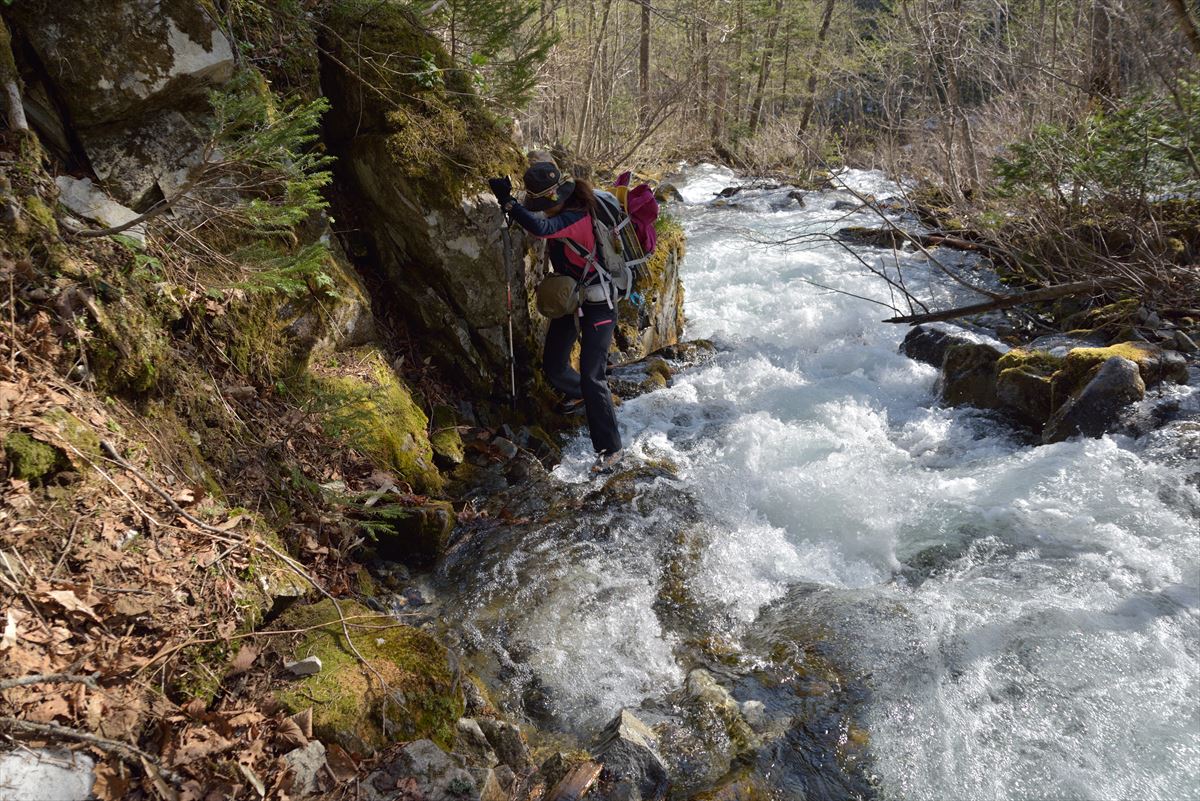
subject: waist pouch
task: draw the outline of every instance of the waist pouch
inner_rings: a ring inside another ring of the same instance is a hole
[[[568,275],[553,273],[543,278],[536,290],[536,303],[538,311],[547,318],[554,319],[573,314],[578,310],[580,303],[580,293],[577,281]]]

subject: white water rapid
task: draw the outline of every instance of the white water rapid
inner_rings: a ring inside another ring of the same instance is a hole
[[[1163,456],[1171,450],[1154,433],[1140,439],[1114,436],[1039,446],[978,410],[940,406],[933,391],[937,371],[897,352],[906,329],[880,323],[890,309],[816,285],[887,301],[888,287],[834,242],[771,248],[760,241],[808,232],[879,223],[868,213],[834,209],[854,197],[844,191],[804,193],[802,206],[787,189],[744,190],[725,205],[713,205],[714,192],[737,182],[732,173],[700,166],[682,184],[683,208],[674,207],[689,236],[683,273],[689,338],[711,338],[719,346],[713,359],[676,376],[671,386],[627,402],[618,411],[632,460],[671,460],[678,467],[681,484],[698,499],[707,535],[691,591],[726,612],[721,635],[737,642],[773,608],[772,638],[788,637],[789,626],[826,632],[842,668],[861,677],[866,694],[856,718],[868,734],[874,791],[881,799],[1190,799],[1200,796],[1200,489],[1186,478],[1200,467]],[[559,714],[583,725],[679,687],[690,665],[678,664],[677,639],[651,609],[662,568],[638,553],[622,552],[621,538],[550,570],[562,571],[554,589],[522,595],[521,641],[534,644],[526,656]],[[916,293],[943,303],[970,298],[913,254],[903,255],[905,280]],[[590,450],[583,435],[570,445],[557,477],[575,483],[595,482],[586,471]],[[898,192],[877,174],[850,172],[843,177],[859,190],[883,198]],[[654,521],[628,536],[627,552],[665,528]],[[1191,386],[1174,389],[1183,404],[1195,406],[1195,374]],[[874,265],[891,252],[859,247],[858,253]]]

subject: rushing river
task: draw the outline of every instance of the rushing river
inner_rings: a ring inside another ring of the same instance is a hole
[[[633,462],[671,462],[678,475],[627,513],[588,519],[586,503],[572,523],[512,544],[502,552],[472,556],[474,573],[457,602],[478,647],[508,666],[504,675],[537,685],[542,715],[566,731],[592,732],[622,706],[648,706],[680,690],[693,664],[686,641],[698,634],[663,615],[664,540],[682,527],[692,532],[685,586],[710,636],[730,645],[739,666],[717,675],[739,701],[760,696],[769,715],[798,712],[745,677],[789,649],[815,651],[843,680],[840,704],[866,753],[856,780],[826,786],[814,778],[814,741],[787,737],[758,764],[781,798],[869,796],[891,799],[1183,799],[1200,797],[1200,494],[1191,464],[1157,434],[1033,446],[1020,433],[980,411],[942,408],[934,393],[936,370],[897,353],[905,328],[879,323],[889,309],[831,289],[889,302],[889,289],[842,246],[805,237],[785,248],[762,242],[874,222],[870,213],[845,209],[847,191],[807,192],[800,203],[786,189],[745,190],[721,206],[713,193],[737,181],[729,172],[701,166],[681,186],[686,202],[674,209],[688,232],[688,253],[683,269],[689,337],[715,340],[717,356],[676,376],[671,386],[624,403],[618,413]],[[967,297],[918,256],[902,254],[905,282],[917,293],[946,304]],[[585,493],[600,482],[589,475],[586,436],[572,442],[554,476]],[[845,180],[882,199],[898,191],[876,174],[850,172]],[[892,262],[890,251],[858,248],[867,263]],[[1196,407],[1194,387],[1173,389],[1184,406]],[[693,499],[676,508],[671,495]]]

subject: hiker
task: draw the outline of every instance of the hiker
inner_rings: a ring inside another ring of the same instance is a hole
[[[488,183],[504,211],[532,236],[547,239],[547,251],[553,271],[584,282],[585,294],[577,312],[551,319],[544,344],[543,368],[550,383],[566,397],[559,410],[569,414],[583,405],[596,458],[593,470],[599,473],[616,465],[622,456],[622,445],[607,379],[607,357],[613,338],[617,315],[616,300],[610,287],[601,288],[594,275],[588,275],[588,266],[580,251],[596,251],[590,218],[596,214],[598,202],[591,187],[585,180],[573,180],[549,160],[532,164],[524,174],[525,204],[513,198],[510,178],[491,178]],[[580,372],[571,368],[570,355],[577,338],[581,339]],[[543,219],[534,212],[544,212]]]

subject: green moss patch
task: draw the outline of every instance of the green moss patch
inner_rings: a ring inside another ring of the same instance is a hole
[[[1186,365],[1167,361],[1161,348],[1148,343],[1132,342],[1123,342],[1105,347],[1093,348],[1075,348],[1068,353],[1059,372],[1055,377],[1055,390],[1064,398],[1078,388],[1089,372],[1112,357],[1117,356],[1133,361],[1138,366],[1141,377],[1148,388],[1164,380],[1187,381]]]
[[[456,720],[464,714],[464,705],[445,648],[424,631],[399,624],[387,615],[374,614],[357,602],[342,601],[342,613],[351,618],[351,638],[355,647],[387,684],[386,696],[377,677],[357,659],[349,647],[332,600],[291,609],[278,620],[280,629],[310,629],[287,657],[297,659],[312,655],[321,659],[322,669],[315,675],[290,681],[275,697],[292,714],[311,707],[316,735],[362,754],[396,741],[428,738],[447,748],[453,744]]]
[[[364,361],[366,377],[348,375],[318,378],[315,390],[316,399],[324,409],[324,424],[326,432],[363,451],[382,467],[395,471],[418,492],[437,493],[442,491],[445,482],[434,464],[434,452],[428,436],[429,421],[422,409],[415,403],[407,386],[395,374],[377,352],[371,351]]]
[[[26,432],[10,432],[2,442],[10,473],[14,478],[36,482],[43,480],[54,473],[66,468],[70,464],[62,450],[54,446],[36,439]]]

